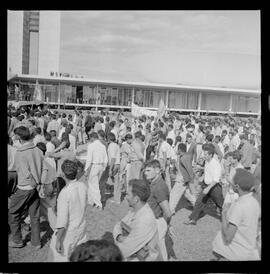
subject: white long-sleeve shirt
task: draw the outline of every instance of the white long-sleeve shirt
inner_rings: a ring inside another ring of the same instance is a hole
[[[105,146],[99,140],[95,140],[95,141],[89,144],[87,150],[87,156],[86,161],[85,170],[87,170],[91,164],[103,164],[106,166],[107,166],[108,160],[108,158]]]

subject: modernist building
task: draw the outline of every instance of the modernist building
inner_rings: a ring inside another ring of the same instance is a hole
[[[8,43],[7,47],[8,51],[8,74],[31,74],[49,76],[51,71],[59,71],[60,49],[60,27],[61,11],[8,11],[7,15],[8,19],[7,25],[8,27]]]
[[[26,94],[29,94],[28,100],[32,98],[37,84],[41,91],[43,101],[51,105],[61,107],[72,107],[79,106],[83,108],[87,108],[94,107],[98,109],[106,108],[115,109],[124,109],[129,110],[131,107],[131,103],[150,109],[157,109],[161,98],[162,98],[167,108],[172,111],[197,112],[224,113],[231,112],[246,115],[259,115],[261,107],[261,90],[256,90],[240,89],[207,87],[176,85],[158,84],[135,82],[107,81],[79,78],[59,77],[28,75],[19,74],[10,79],[9,84],[12,98],[15,84]]]

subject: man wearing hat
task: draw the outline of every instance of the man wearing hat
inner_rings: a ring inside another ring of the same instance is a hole
[[[235,192],[239,193],[239,197],[228,209],[224,208],[222,212],[222,227],[213,242],[213,252],[217,259],[218,260],[243,261],[256,260],[260,260],[259,251],[257,247],[258,223],[261,214],[261,210],[258,202],[254,196],[252,190],[256,182],[256,178],[249,172],[238,167],[234,176],[232,185]]]

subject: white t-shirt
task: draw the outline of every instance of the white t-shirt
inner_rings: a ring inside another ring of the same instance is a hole
[[[205,161],[204,177],[204,181],[206,185],[213,183],[213,181],[218,182],[220,181],[221,177],[221,170],[222,172],[221,166],[218,160],[217,160],[213,157],[210,161],[210,162]]]
[[[8,171],[16,171],[15,164],[15,160],[17,149],[14,147],[8,144]]]
[[[120,164],[120,149],[119,145],[115,144],[117,143],[111,142],[108,147],[108,156],[109,164],[111,163],[111,159],[114,158],[116,158],[115,165],[118,164]]]
[[[106,166],[107,166],[108,160],[108,158],[105,146],[98,140],[93,141],[95,142],[89,143],[87,150],[87,155],[86,159],[85,170],[87,170],[91,163],[99,164],[103,164]]]
[[[233,224],[237,226],[237,230],[233,239],[230,244],[225,244],[223,240],[222,232],[220,230],[213,242],[213,251],[232,261],[241,261],[256,260],[260,260],[258,249],[256,247],[256,242],[258,225],[258,221],[261,213],[260,207],[258,201],[254,198],[252,193],[248,193],[238,198],[230,207],[227,213],[227,218],[228,222]]]
[[[166,153],[168,159],[170,156],[171,150],[171,146],[165,141],[164,140],[161,144],[159,151],[158,159],[163,159],[163,153]]]
[[[56,228],[61,228],[63,227],[69,231],[71,231],[85,226],[86,222],[85,218],[85,214],[87,203],[87,189],[85,184],[81,182],[75,180],[72,181],[66,186],[62,189],[58,197],[57,202],[57,215]]]
[[[76,139],[73,135],[69,134],[70,147],[70,151],[71,149],[75,154],[76,152]]]
[[[177,161],[177,155],[173,147],[169,145],[170,147],[170,149],[167,154],[167,158],[169,158],[173,160]]]

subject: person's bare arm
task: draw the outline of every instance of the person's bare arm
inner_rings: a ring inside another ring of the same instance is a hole
[[[170,209],[168,200],[166,200],[162,201],[159,205],[161,206],[163,213],[163,217],[168,224],[170,223],[171,218],[172,214]]]
[[[59,229],[58,230],[56,236],[56,251],[61,254],[64,252],[63,244],[63,240],[65,232],[65,228],[63,227]]]

